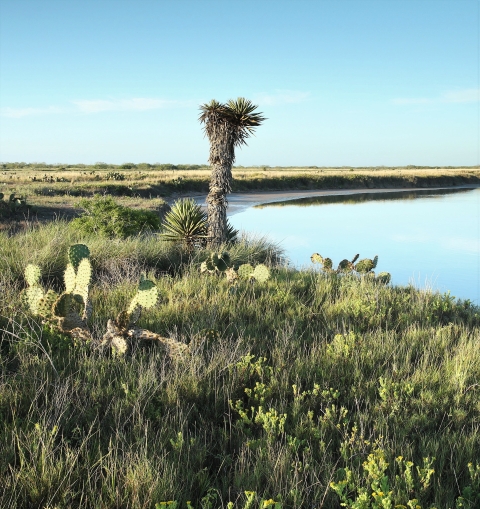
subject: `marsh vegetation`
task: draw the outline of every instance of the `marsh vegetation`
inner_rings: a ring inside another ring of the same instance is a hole
[[[476,508],[480,501],[480,403],[480,308],[445,294],[392,285],[380,277],[368,277],[375,262],[365,272],[356,259],[349,262],[356,271],[331,270],[322,262],[326,270],[296,270],[288,265],[280,248],[266,240],[242,237],[213,251],[196,242],[173,242],[160,234],[163,214],[123,214],[119,203],[159,211],[160,199],[125,197],[112,203],[108,197],[95,200],[80,221],[55,220],[42,225],[31,221],[16,229],[7,220],[0,241],[0,508],[115,508],[326,507],[375,508],[379,507]],[[32,310],[25,298],[27,265],[38,265],[34,284],[59,296],[68,293],[66,273],[70,245],[88,245],[91,268],[87,297],[92,309],[84,318],[90,337],[78,337]],[[108,321],[115,317],[121,334],[121,310],[130,309],[144,280],[155,286],[156,302],[144,310],[134,326],[185,347],[181,356],[171,356],[162,342],[131,336],[123,352],[103,342]],[[83,189],[79,196],[95,192],[107,183],[81,170],[77,181],[47,184],[53,189]],[[39,190],[45,185],[12,168],[11,185]],[[139,171],[132,168],[99,168],[94,171]],[[57,193],[51,199],[71,200],[72,194]],[[118,182],[124,186],[134,181],[134,173]],[[151,170],[147,178],[158,179],[161,170]]]

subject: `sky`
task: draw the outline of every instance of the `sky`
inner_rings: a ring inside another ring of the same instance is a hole
[[[245,147],[236,150],[236,165],[303,166],[375,166],[386,165],[471,166],[480,164],[480,74],[479,50],[480,0],[63,0],[0,0],[0,160],[73,164],[141,162],[183,164],[207,164],[209,146],[198,121],[199,105],[214,99],[224,101],[242,96],[252,100],[267,119]]]

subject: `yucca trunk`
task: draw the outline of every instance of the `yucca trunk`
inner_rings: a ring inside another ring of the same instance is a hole
[[[226,211],[228,204],[226,195],[231,191],[232,167],[235,158],[234,151],[233,133],[231,128],[227,122],[217,122],[208,133],[210,144],[210,155],[209,160],[212,170],[207,199],[208,231],[208,244],[212,247],[216,247],[225,242],[226,240],[227,218]]]

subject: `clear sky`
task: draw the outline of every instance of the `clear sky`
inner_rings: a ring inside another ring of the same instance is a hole
[[[252,99],[269,119],[237,154],[237,165],[365,166],[384,165],[479,165],[479,0],[35,0],[0,0],[0,161],[87,163],[157,162],[179,164],[202,164],[208,161],[208,143],[198,122],[198,105],[213,98],[223,101],[240,96]]]

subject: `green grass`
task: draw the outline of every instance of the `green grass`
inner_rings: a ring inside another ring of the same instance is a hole
[[[469,303],[412,288],[376,285],[366,279],[293,270],[277,264],[282,254],[264,240],[244,241],[229,250],[235,262],[271,263],[273,277],[263,285],[240,282],[234,291],[220,275],[200,274],[199,265],[208,252],[188,253],[155,237],[135,237],[120,241],[81,237],[65,223],[59,222],[13,235],[0,234],[0,422],[0,508],[154,508],[156,503],[176,499],[183,508],[189,499],[194,507],[226,507],[228,500],[243,508],[246,491],[255,491],[260,498],[281,500],[283,507],[340,507],[340,499],[330,483],[340,483],[349,469],[353,480],[348,496],[353,500],[373,484],[366,470],[386,459],[385,473],[397,505],[416,498],[421,508],[476,507],[458,502],[462,492],[480,494],[480,479],[471,480],[468,465],[479,463],[480,428],[480,310]],[[156,280],[161,296],[159,305],[143,314],[139,326],[192,345],[192,355],[182,362],[169,361],[157,346],[138,344],[125,358],[69,340],[32,318],[22,306],[20,292],[25,285],[21,272],[28,262],[40,263],[45,285],[60,286],[68,245],[82,241],[90,247],[95,276],[91,294],[94,312],[89,326],[97,338],[103,334],[107,319],[114,318],[134,294],[138,275],[143,271]],[[434,458],[431,483],[423,489],[414,468],[412,488],[406,487],[405,474],[395,461],[399,455],[421,467],[425,458]],[[376,507],[371,494],[368,507]]]

